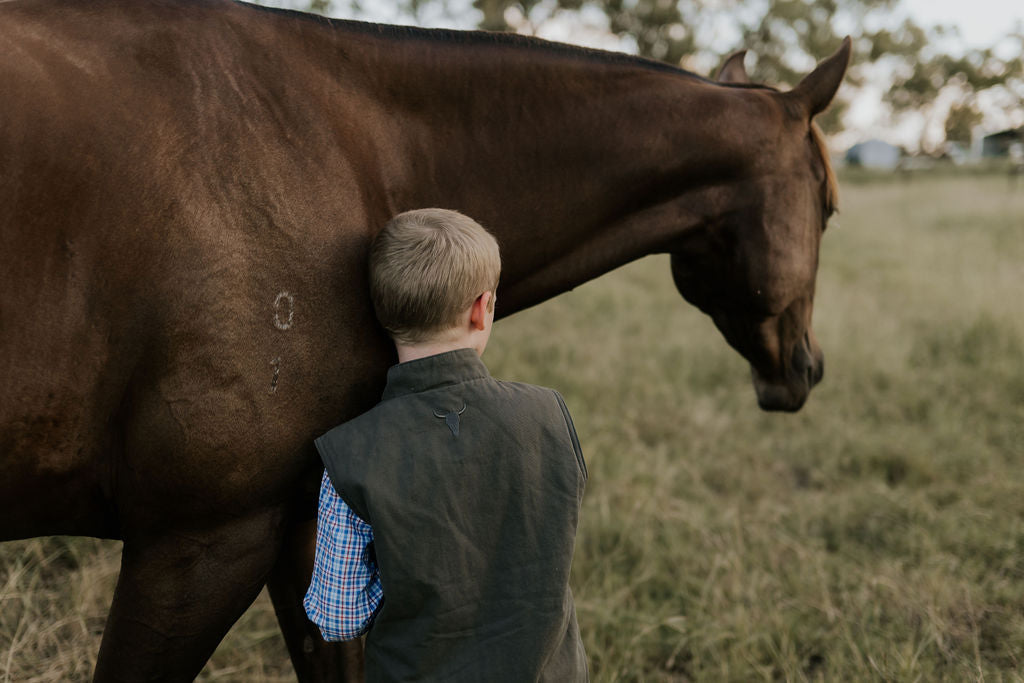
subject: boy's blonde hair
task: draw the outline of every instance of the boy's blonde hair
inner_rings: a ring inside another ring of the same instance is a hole
[[[396,342],[411,343],[429,341],[459,324],[460,318],[482,292],[496,290],[501,269],[499,247],[494,237],[475,221],[456,211],[432,208],[405,212],[392,218],[374,239],[370,249],[369,268],[371,298],[379,321]]]

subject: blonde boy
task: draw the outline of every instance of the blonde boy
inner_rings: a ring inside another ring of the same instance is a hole
[[[390,369],[382,400],[376,407],[315,440],[324,463],[314,576],[305,601],[306,611],[328,640],[346,640],[366,633],[367,681],[447,681],[460,682],[587,681],[587,668],[568,582],[580,504],[587,474],[572,421],[559,393],[550,389],[492,379],[480,358],[490,337],[500,265],[498,244],[478,223],[454,211],[427,209],[399,214],[381,230],[370,249],[371,295],[378,319],[394,340],[400,362]]]

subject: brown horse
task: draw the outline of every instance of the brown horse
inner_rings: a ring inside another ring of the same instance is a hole
[[[505,258],[498,315],[510,315],[648,253],[672,253],[672,274],[682,295],[710,315],[727,340],[751,363],[759,403],[766,409],[797,410],[822,374],[822,357],[810,330],[819,241],[835,200],[834,181],[812,120],[834,97],[848,62],[848,41],[789,93],[747,84],[723,85],[650,61],[514,36],[410,29],[334,21],[218,0],[14,0],[0,4],[0,371],[0,540],[62,533],[124,539],[122,566],[99,657],[96,680],[190,680],[267,582],[300,679],[336,677],[345,659],[357,677],[359,657],[323,645],[304,618],[299,601],[309,577],[311,530],[320,465],[311,438],[374,404],[393,354],[368,305],[363,256],[374,229],[398,211],[425,206],[451,207],[475,217],[498,236]],[[723,71],[727,80],[746,80],[735,58]]]

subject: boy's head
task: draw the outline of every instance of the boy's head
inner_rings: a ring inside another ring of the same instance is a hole
[[[477,298],[484,292],[495,292],[500,274],[500,254],[495,238],[473,220],[455,211],[432,208],[405,212],[392,218],[374,239],[370,252],[369,267],[371,298],[379,321],[397,343],[414,344],[437,340],[458,326]]]

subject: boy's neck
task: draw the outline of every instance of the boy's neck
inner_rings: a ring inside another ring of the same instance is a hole
[[[472,349],[481,357],[488,343],[493,325],[494,310],[493,305],[494,296],[492,291],[485,291],[476,298],[473,303],[465,312],[457,324],[434,338],[418,342],[405,342],[394,339],[398,357],[400,363],[465,348]]]

